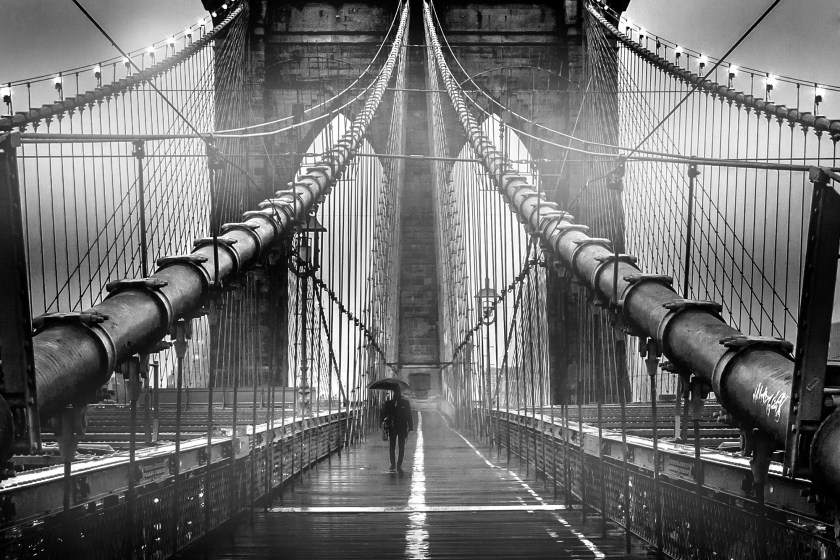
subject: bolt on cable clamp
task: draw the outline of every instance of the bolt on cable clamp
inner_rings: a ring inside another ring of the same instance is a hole
[[[761,336],[736,335],[736,336],[727,337],[720,339],[719,343],[727,348],[734,350],[740,350],[757,347],[774,350],[789,357],[792,353],[794,348],[793,344],[789,341],[782,338]]]
[[[109,319],[109,316],[96,311],[89,312],[70,312],[50,313],[37,316],[32,319],[32,323],[34,334],[36,334],[51,326],[63,324],[80,325],[89,327],[100,324]]]
[[[106,284],[105,289],[111,296],[124,290],[131,289],[145,290],[143,289],[158,290],[168,285],[168,281],[153,277],[148,278],[134,279],[125,279],[113,281]]]

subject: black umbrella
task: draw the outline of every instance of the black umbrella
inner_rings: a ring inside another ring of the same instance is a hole
[[[394,377],[390,377],[374,381],[368,385],[368,389],[377,390],[396,390],[405,391],[411,389],[410,385],[406,382],[400,379]]]

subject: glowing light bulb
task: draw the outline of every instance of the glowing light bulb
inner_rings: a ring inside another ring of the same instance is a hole
[[[0,95],[6,103],[10,103],[11,99],[11,90],[9,87],[5,87],[1,89],[0,90]]]
[[[777,79],[775,75],[768,74],[765,80],[765,88],[768,100],[772,99],[771,98],[771,93],[775,88],[777,83]]]
[[[62,77],[60,76],[58,76],[54,78],[54,84],[57,88],[61,86],[62,84]]]
[[[648,32],[643,28],[640,28],[639,31],[639,35],[640,39],[646,36],[648,36]]]
[[[130,65],[130,61],[129,58],[125,57],[124,56],[122,60],[125,65],[128,66]]]
[[[816,106],[823,102],[826,94],[826,89],[819,87],[815,87],[814,96],[815,107]]]
[[[702,55],[699,57],[699,61],[698,61],[701,68],[704,67],[705,67],[708,62],[708,58],[706,55]]]
[[[736,65],[730,65],[729,70],[730,77],[732,77],[736,76],[740,68]]]
[[[166,43],[170,45],[174,45],[175,41],[173,37],[170,37],[166,39]]]
[[[679,57],[680,57],[683,52],[683,48],[680,46],[676,46],[675,51],[676,56]]]
[[[193,32],[191,28],[186,28],[184,32],[185,36],[191,37]]]
[[[217,16],[217,11],[216,13],[215,11],[211,13],[211,16],[214,18],[218,17]]]
[[[94,76],[95,75],[101,75],[101,67],[100,65],[96,65],[93,69]]]
[[[228,9],[228,5],[229,4],[225,3],[222,6],[223,11]]]
[[[200,18],[197,22],[197,26],[201,27],[205,25],[205,18]]]

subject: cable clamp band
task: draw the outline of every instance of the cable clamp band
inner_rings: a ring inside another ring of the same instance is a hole
[[[90,312],[68,312],[43,314],[35,317],[32,320],[33,334],[37,334],[50,327],[56,325],[80,325],[89,327],[100,324],[110,317],[94,310]]]
[[[541,214],[545,208],[545,212],[550,212],[555,211],[560,212],[558,203],[553,201],[543,200],[540,204]],[[545,191],[542,191],[543,196],[545,196]]]
[[[793,350],[793,344],[786,340],[773,337],[737,335],[720,339],[719,343],[729,349],[715,365],[711,381],[712,390],[716,393],[718,400],[727,408],[727,403],[723,401],[725,393],[722,389],[724,379],[738,356],[751,349],[766,349],[777,353],[793,361],[791,354]]]
[[[624,276],[622,279],[630,285],[624,290],[619,298],[618,306],[623,312],[627,299],[640,287],[652,283],[662,285],[669,288],[673,291],[673,277],[668,275],[637,273]],[[626,323],[628,318],[624,317]]]
[[[564,220],[570,224],[574,223],[574,216],[565,212],[553,209],[542,211],[540,211],[540,224],[539,229],[545,239],[548,239],[550,235],[554,232],[556,228]],[[554,224],[555,229],[547,229]]]
[[[208,296],[212,285],[210,273],[203,265],[209,260],[205,255],[191,254],[168,256],[157,259],[156,263],[158,272],[175,265],[184,265],[190,268],[198,274],[201,284],[202,300]]]
[[[720,315],[722,308],[721,304],[713,301],[703,300],[676,299],[661,305],[669,311],[662,319],[657,328],[657,339],[662,346],[663,353],[667,355],[671,355],[670,349],[666,347],[667,334],[671,324],[675,318],[686,311],[693,310],[704,311],[714,316],[722,322],[725,322]]]
[[[576,269],[576,261],[581,251],[585,248],[591,246],[599,246],[607,250],[611,250],[612,244],[611,239],[601,238],[588,238],[575,241],[576,248],[574,249],[570,258],[570,267],[574,272]],[[561,235],[567,231],[579,231],[585,233],[590,229],[586,226],[571,224],[556,227],[554,231],[561,230]]]
[[[109,316],[97,311],[50,313],[37,316],[32,319],[33,334],[37,334],[52,326],[65,325],[76,325],[84,327],[87,332],[91,334],[98,347],[108,372],[113,371],[116,367],[116,347],[110,334],[98,325],[109,319]]]
[[[259,218],[269,223],[274,231],[275,237],[279,238],[282,234],[281,225],[277,220],[273,219],[274,216],[270,216],[261,211],[248,211],[243,214],[243,220],[248,220],[252,219]]]
[[[130,291],[135,291],[144,293],[153,299],[164,316],[164,324],[169,328],[174,320],[173,308],[170,299],[160,290],[168,285],[168,282],[159,278],[150,277],[139,279],[126,279],[109,282],[106,286],[106,290],[108,294],[105,299],[109,299],[123,292]]]
[[[294,199],[288,200],[282,197],[283,191],[279,191],[281,198],[270,198],[257,204],[260,210],[265,210],[270,209],[274,213],[281,213],[286,216],[287,220],[292,222],[296,221],[296,217],[294,214]]]
[[[242,231],[251,237],[254,241],[256,248],[256,254],[258,255],[262,254],[263,246],[261,237],[256,232],[259,226],[240,222],[238,223],[231,223],[223,224],[220,229],[220,234],[223,235],[232,231]]]
[[[594,270],[591,279],[591,285],[597,294],[600,276],[604,271],[617,263],[629,264],[635,266],[639,259],[633,255],[623,254],[608,254],[595,257],[595,261],[599,263]],[[604,307],[609,307],[611,290],[607,296],[603,298]],[[578,247],[575,252],[587,244],[578,243]],[[611,245],[611,241],[607,240],[607,248]],[[602,238],[600,241],[604,241]]]
[[[221,237],[208,237],[195,240],[193,244],[194,250],[199,250],[208,246],[216,246],[213,248],[223,248],[231,257],[233,264],[232,276],[237,276],[241,271],[241,258],[238,251],[234,246],[237,241],[234,239],[229,239]],[[217,278],[215,283],[219,285],[219,279]]]

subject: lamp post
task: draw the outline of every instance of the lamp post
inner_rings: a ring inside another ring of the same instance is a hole
[[[492,446],[492,436],[489,429],[487,429],[487,424],[490,420],[491,404],[490,337],[490,326],[495,323],[496,319],[495,305],[498,295],[495,289],[490,287],[489,278],[485,277],[484,287],[480,289],[478,293],[475,297],[477,301],[477,309],[480,313],[479,318],[479,323],[485,326],[486,336],[485,352],[486,358],[486,376],[484,384],[484,398],[486,405],[485,435],[489,440]]]

